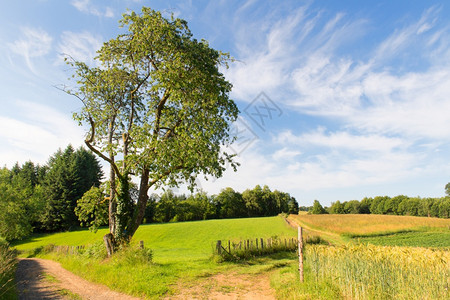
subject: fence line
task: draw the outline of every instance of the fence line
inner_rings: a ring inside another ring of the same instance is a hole
[[[54,252],[66,254],[76,254],[85,249],[85,247],[84,245],[76,246],[69,246],[65,245],[57,246],[55,245],[52,250]]]
[[[220,240],[217,240],[214,253],[221,256],[243,257],[251,255],[259,255],[277,252],[286,251],[293,251],[297,250],[298,246],[298,240],[295,238],[253,238],[251,239],[247,239],[235,241],[229,240],[224,241]]]

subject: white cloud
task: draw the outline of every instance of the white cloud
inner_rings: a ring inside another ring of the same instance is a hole
[[[301,155],[301,152],[299,151],[293,150],[289,150],[289,149],[285,147],[281,149],[276,151],[272,156],[272,157],[275,161],[284,160],[284,161],[291,160],[295,158],[300,155]]]
[[[112,8],[110,7],[105,7],[104,9],[100,9],[91,3],[91,0],[73,0],[71,3],[75,8],[84,13],[90,14],[101,17],[113,18],[114,16],[114,12]]]
[[[349,122],[353,126],[363,129],[383,133],[391,133],[402,134],[414,138],[450,139],[450,116],[447,112],[450,108],[450,72],[445,68],[440,68],[423,73],[409,73],[403,76],[395,76],[389,73],[369,74],[362,83],[363,91],[371,103],[368,107],[359,110],[355,115],[350,117]]]
[[[417,156],[412,154],[383,152],[376,156],[363,156],[353,155],[345,156],[338,152],[331,152],[321,155],[316,155],[308,158],[306,153],[298,157],[300,153],[285,146],[274,153],[271,157],[261,153],[262,148],[255,148],[244,153],[239,159],[241,165],[235,174],[231,169],[226,172],[223,178],[212,181],[201,180],[201,187],[212,193],[218,193],[221,189],[230,186],[239,191],[259,185],[267,184],[272,189],[277,189],[289,192],[296,195],[313,195],[327,189],[338,189],[379,184],[394,183],[409,178],[413,178],[424,171]],[[288,153],[288,157],[281,158],[281,153]]]
[[[327,134],[324,128],[320,128],[315,131],[301,134],[297,136],[290,131],[285,131],[275,138],[276,143],[285,145],[287,144],[299,146],[300,148],[312,146],[333,149],[343,149],[362,152],[370,151],[379,152],[389,152],[399,148],[407,148],[411,144],[403,139],[396,137],[389,137],[375,134],[363,135],[355,135],[344,131],[331,133]]]
[[[334,119],[362,134],[400,134],[417,139],[424,138],[450,138],[450,115],[446,113],[450,106],[450,74],[448,70],[450,63],[450,40],[449,27],[438,27],[439,9],[431,8],[425,12],[418,21],[399,29],[393,30],[392,34],[377,44],[373,45],[366,60],[348,55],[338,55],[336,50],[347,42],[356,41],[358,37],[364,34],[365,19],[354,20],[342,13],[337,13],[325,23],[320,13],[311,12],[307,6],[293,12],[286,18],[273,24],[266,20],[261,21],[261,35],[243,26],[238,33],[237,46],[240,54],[237,58],[244,63],[236,62],[225,74],[234,84],[233,94],[236,99],[250,102],[261,90],[271,95],[276,95],[278,100],[302,113]]]
[[[76,125],[69,117],[50,107],[35,103],[22,101],[16,101],[15,104],[19,118],[14,117],[0,116],[0,136],[1,144],[5,143],[9,147],[1,147],[0,156],[6,162],[11,164],[17,161],[31,160],[40,163],[45,163],[49,156],[53,154],[58,148],[64,148],[70,143],[76,147],[80,146],[83,140],[83,130]]]
[[[292,40],[294,31],[299,25],[303,17],[304,9],[299,9],[287,19],[282,21],[278,21],[274,24],[255,24],[253,30],[248,31],[248,25],[244,26],[236,25],[238,31],[236,34],[239,39],[237,45],[240,55],[237,62],[232,65],[230,69],[225,71],[226,76],[234,83],[233,93],[240,99],[246,101],[250,101],[258,94],[262,91],[270,92],[278,88],[288,80],[286,71],[293,58],[290,54],[298,43]],[[256,30],[259,30],[258,38],[255,37]]]
[[[306,72],[317,71],[322,77],[335,70],[328,70],[323,74],[323,68],[330,65],[330,55],[340,46],[362,35],[365,20],[348,21],[344,20],[344,14],[338,13],[330,20],[324,23],[321,17],[321,12],[310,12],[308,6],[304,6],[290,13],[287,17],[273,21],[265,19],[255,21],[255,23],[242,25],[238,21],[235,25],[238,52],[237,61],[225,74],[234,85],[233,92],[236,98],[245,101],[249,101],[261,91],[280,94],[280,90],[284,90],[284,95],[291,95],[292,86],[296,83],[295,77],[300,76],[300,70]],[[331,68],[348,68],[349,60],[341,59],[342,64]]]
[[[21,38],[12,43],[8,44],[9,48],[14,52],[24,57],[28,67],[31,71],[35,72],[33,64],[31,59],[34,58],[43,56],[49,53],[51,49],[52,43],[52,37],[45,31],[41,29],[37,28],[25,27],[21,28],[22,36]]]
[[[102,45],[102,40],[103,40],[100,36],[96,36],[89,32],[85,32],[77,33],[68,31],[64,31],[61,37],[61,40],[58,46],[58,50],[62,56],[69,56],[78,61],[82,61],[86,63],[94,63],[94,58],[97,54],[96,55],[96,51],[100,49]]]

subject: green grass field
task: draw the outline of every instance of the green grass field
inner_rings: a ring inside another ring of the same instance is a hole
[[[376,245],[385,246],[397,246],[420,247],[446,248],[450,248],[450,230],[435,231],[431,230],[425,230],[421,231],[410,231],[387,234],[376,235],[364,237],[354,237],[353,239],[357,240],[358,242]]]
[[[267,218],[258,218],[214,220],[160,224],[150,224],[140,226],[133,239],[132,243],[137,244],[140,240],[144,241],[145,246],[153,250],[155,261],[159,261],[179,259],[184,260],[207,258],[211,256],[214,244],[218,240],[257,238],[266,238],[274,236],[283,237],[292,237],[296,236],[296,231],[289,227],[283,219],[279,217],[269,217]],[[27,250],[51,244],[60,245],[69,245],[74,246],[91,244],[97,241],[101,241],[103,236],[107,233],[107,228],[102,228],[97,233],[93,233],[87,230],[50,234],[39,234],[21,242],[17,242],[13,245],[19,250]]]

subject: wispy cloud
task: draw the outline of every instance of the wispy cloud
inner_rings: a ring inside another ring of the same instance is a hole
[[[90,14],[101,17],[113,18],[115,16],[114,13],[113,9],[111,7],[107,6],[102,9],[98,7],[91,3],[91,0],[73,0],[71,3],[75,8],[84,13]]]
[[[47,106],[27,101],[15,101],[14,104],[18,118],[14,117],[0,116],[0,141],[0,146],[4,143],[10,147],[0,147],[0,155],[4,160],[7,157],[22,157],[23,160],[30,160],[40,163],[45,163],[49,156],[59,148],[64,148],[70,143],[76,147],[80,146],[83,139],[83,131],[67,115]],[[12,146],[17,153],[14,156],[8,149]],[[14,161],[5,161],[0,163],[14,163]]]
[[[331,57],[335,50],[349,41],[362,35],[366,21],[361,19],[352,21],[344,18],[344,14],[338,13],[330,20],[323,20],[321,11],[309,10],[308,5],[297,9],[282,19],[257,19],[253,23],[242,25],[238,21],[235,25],[236,35],[236,46],[238,50],[237,62],[226,72],[226,76],[234,83],[233,93],[239,100],[250,101],[254,95],[263,90],[269,92],[275,92],[279,94],[279,90],[285,90],[287,94],[292,94],[293,85],[295,85],[295,79],[302,70],[309,72],[313,69],[320,73],[322,68],[329,67]],[[346,59],[341,59],[344,68],[347,63]]]
[[[94,63],[94,58],[96,55],[96,51],[99,50],[102,45],[102,39],[100,36],[96,36],[89,32],[84,32],[78,33],[66,31],[62,34],[60,43],[58,45],[58,49],[59,53],[63,56],[70,56],[76,60],[81,61],[88,63]]]
[[[330,149],[340,149],[349,150],[357,152],[386,152],[388,153],[396,149],[404,149],[411,145],[411,143],[399,137],[391,137],[375,134],[356,135],[343,131],[327,133],[323,127],[317,128],[317,130],[296,135],[289,130],[281,133],[274,139],[275,143],[283,145],[295,145],[301,148],[314,146],[315,147],[322,147]]]
[[[31,58],[35,58],[43,56],[49,53],[51,49],[53,39],[47,32],[39,28],[21,27],[22,36],[12,43],[7,44],[11,50],[16,53],[23,56],[28,67],[32,72],[36,72]]]
[[[238,59],[245,63],[235,63],[227,74],[234,84],[234,96],[240,100],[249,101],[260,91],[266,91],[289,109],[295,110],[299,117],[307,115],[314,120],[316,129],[309,129],[305,132],[295,132],[293,128],[277,133],[269,145],[261,143],[245,155],[245,162],[241,167],[246,177],[284,187],[288,190],[305,191],[320,189],[364,186],[397,182],[427,174],[432,169],[448,168],[441,165],[442,161],[433,157],[441,149],[448,149],[450,134],[450,70],[450,23],[442,19],[439,8],[433,7],[425,11],[419,19],[401,27],[395,28],[387,36],[373,39],[371,45],[365,45],[365,54],[342,51],[347,43],[358,43],[360,37],[366,35],[366,24],[370,24],[370,19],[355,19],[343,12],[325,18],[326,13],[303,7],[278,22],[269,25],[270,20],[260,20],[260,27],[267,31],[260,36],[252,31],[238,33]],[[264,170],[252,165],[256,158],[265,166]],[[252,41],[254,47],[246,41]]]

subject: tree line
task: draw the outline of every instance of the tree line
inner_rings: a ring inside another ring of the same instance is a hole
[[[276,190],[272,191],[266,184],[263,188],[258,184],[255,188],[246,190],[242,193],[236,191],[230,187],[225,188],[218,195],[208,195],[205,191],[200,191],[187,196],[184,194],[177,195],[170,188],[159,195],[155,193],[151,194],[147,203],[143,219],[143,223],[160,223],[205,220],[212,219],[239,218],[274,216],[282,213],[295,214],[299,213],[299,205],[295,198],[288,193]],[[79,218],[82,226],[88,226],[94,230],[101,226],[108,224],[108,202],[101,199],[107,199],[107,188],[104,184],[101,188],[94,187],[90,190],[79,200],[75,211]],[[133,205],[136,205],[137,191],[135,187],[130,187],[130,195]]]
[[[404,195],[400,195],[393,197],[386,196],[366,197],[361,200],[362,201],[355,200],[340,202],[341,201],[332,202],[330,207],[323,207],[319,201],[315,200],[312,207],[308,210],[312,214],[324,214],[328,213],[333,214],[376,214],[401,215],[446,218],[450,218],[450,183],[446,185],[447,197],[433,198],[409,197]]]
[[[60,149],[50,157],[47,163],[42,166],[29,161],[21,165],[17,163],[10,169],[4,167],[0,169],[0,237],[10,241],[27,237],[33,232],[50,232],[70,230],[82,226],[90,227],[94,229],[108,224],[108,199],[109,181],[102,182],[103,175],[101,167],[95,155],[82,147],[75,149],[69,145],[65,150]],[[229,187],[224,189],[218,195],[209,195],[202,191],[189,195],[176,195],[171,189],[159,194],[150,195],[145,210],[143,223],[188,221],[212,219],[272,216],[282,213],[298,213],[299,206],[295,198],[284,192],[257,185],[255,188],[240,193]],[[129,195],[133,206],[137,206],[137,188],[131,183]]]
[[[103,174],[97,158],[90,152],[83,148],[75,149],[70,145],[64,150],[59,149],[55,154],[51,156],[46,164],[42,166],[29,161],[21,165],[17,163],[10,169],[4,167],[0,169],[0,236],[7,240],[21,239],[29,235],[33,232],[42,232],[68,230],[79,225],[78,218],[75,213],[77,202],[91,187],[100,185]]]
[[[189,196],[183,195],[175,195],[172,190],[168,190],[160,196],[154,194],[150,197],[145,214],[144,219],[144,223],[161,222],[169,222],[203,220],[212,219],[237,218],[273,216],[283,213],[297,214],[299,210],[298,201],[288,193],[276,190],[272,191],[266,184],[263,188],[258,184],[254,189],[248,189],[241,193],[236,191],[230,187],[223,189],[219,194],[210,196],[206,193],[202,191]]]

